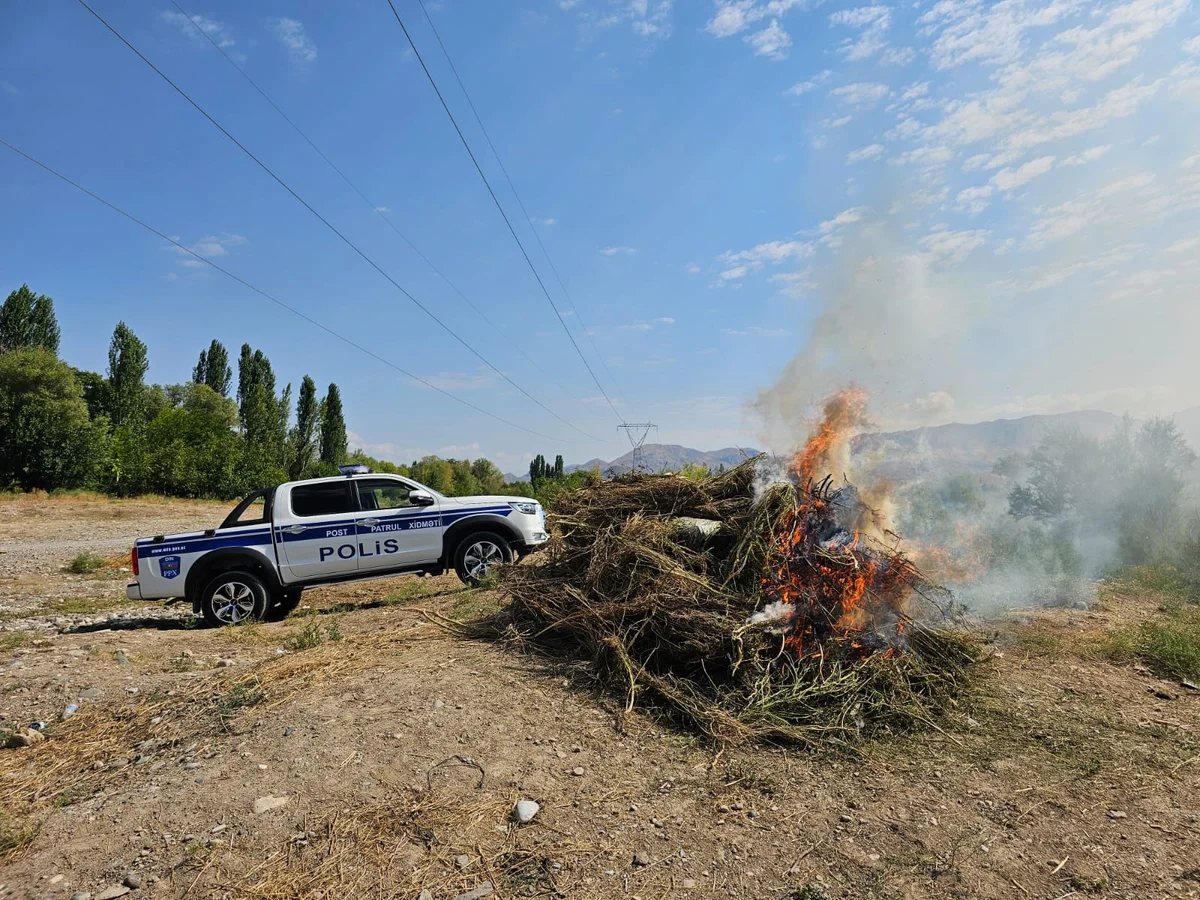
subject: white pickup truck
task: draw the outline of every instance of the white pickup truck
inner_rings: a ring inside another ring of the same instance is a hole
[[[305,587],[408,573],[440,574],[452,566],[465,584],[477,584],[493,565],[510,562],[548,541],[544,510],[536,500],[509,496],[447,497],[405,477],[372,473],[364,466],[345,466],[343,476],[293,482],[248,494],[217,528],[201,532],[137,539],[131,555],[135,581],[127,586],[127,597],[137,600],[184,598],[212,625],[227,625],[268,617],[282,617],[295,608]]]

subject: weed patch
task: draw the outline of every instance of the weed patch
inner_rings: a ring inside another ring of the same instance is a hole
[[[286,650],[297,651],[311,649],[319,646],[327,641],[339,641],[343,639],[338,618],[333,616],[328,623],[322,623],[314,614],[306,616],[303,624],[286,639],[285,644]]]
[[[85,575],[107,567],[109,561],[104,557],[91,552],[85,552],[77,555],[67,564],[66,571],[73,574]]]
[[[1109,635],[1106,650],[1110,658],[1119,662],[1140,661],[1158,675],[1174,679],[1200,680],[1200,610],[1193,608],[1182,608],[1164,620],[1146,622],[1137,627],[1113,632]]]

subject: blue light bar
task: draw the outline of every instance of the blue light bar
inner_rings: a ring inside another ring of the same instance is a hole
[[[371,474],[372,472],[371,468],[364,464],[348,464],[337,467],[341,473],[348,476],[354,475]]]

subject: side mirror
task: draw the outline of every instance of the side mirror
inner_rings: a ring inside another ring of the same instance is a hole
[[[420,506],[426,506],[433,505],[435,501],[432,495],[426,491],[418,489],[409,490],[408,499],[414,504]]]

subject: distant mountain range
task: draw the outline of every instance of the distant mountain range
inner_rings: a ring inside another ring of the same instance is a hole
[[[870,460],[882,476],[904,480],[934,467],[944,474],[989,471],[997,459],[1007,455],[1029,453],[1050,427],[1076,427],[1086,434],[1100,438],[1112,433],[1120,425],[1121,417],[1109,412],[1087,410],[1049,415],[1037,415],[969,424],[954,423],[902,431],[861,434],[852,441],[852,451],[856,458]],[[678,471],[687,463],[707,465],[711,469],[730,467],[759,452],[752,448],[727,448],[707,452],[677,445],[647,444],[642,447],[642,465],[647,472]],[[1200,409],[1200,405],[1170,416],[1193,448],[1200,453]],[[605,475],[629,472],[633,464],[633,451],[613,460],[592,459],[584,463],[566,466],[566,472],[597,467]],[[522,474],[505,476],[508,481],[524,480],[529,476]]]

